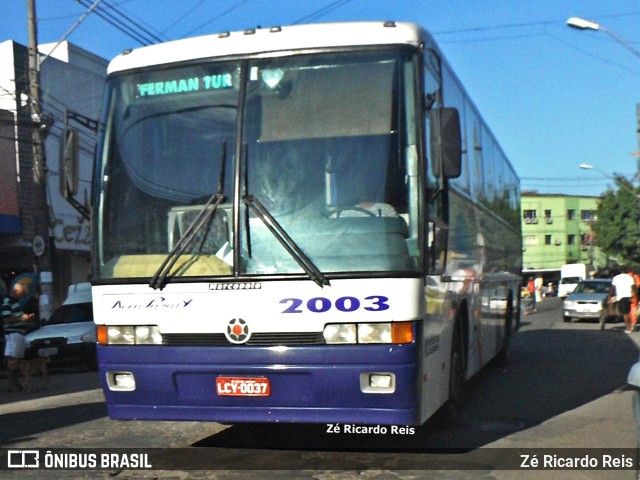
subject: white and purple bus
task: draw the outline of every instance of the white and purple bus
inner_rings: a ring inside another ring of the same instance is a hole
[[[363,22],[291,26],[208,35],[127,51],[109,63],[101,141],[96,158],[93,192],[93,297],[98,336],[99,370],[111,418],[122,419],[385,424],[420,425],[445,403],[459,399],[465,382],[496,356],[504,356],[519,322],[519,290],[521,267],[519,178],[429,35],[415,24]]]

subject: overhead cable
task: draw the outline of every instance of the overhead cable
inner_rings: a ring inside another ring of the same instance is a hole
[[[101,7],[95,9],[95,14],[117,29],[137,42],[144,46],[159,42],[152,37],[147,35],[142,32],[140,32],[134,27],[124,22],[122,19],[118,18],[112,13],[105,9]],[[87,8],[88,0],[78,0],[76,1]],[[122,17],[128,22],[131,21],[126,17]]]
[[[292,23],[294,25],[312,21],[317,19],[329,13],[334,10],[343,6],[353,0],[336,0],[313,12],[303,17]]]

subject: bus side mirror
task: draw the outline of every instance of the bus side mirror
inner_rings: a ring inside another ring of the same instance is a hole
[[[462,154],[460,121],[458,109],[452,108],[438,108],[428,112],[431,120],[430,138],[432,159],[431,160],[432,171],[435,177],[456,178],[461,175],[461,160]]]
[[[64,131],[63,136],[62,149],[60,157],[60,169],[59,174],[60,182],[59,186],[60,192],[63,198],[68,199],[76,195],[78,188],[79,143],[79,134],[77,130],[72,128]]]

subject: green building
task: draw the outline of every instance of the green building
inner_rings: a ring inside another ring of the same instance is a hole
[[[594,245],[594,236],[591,226],[596,217],[597,203],[600,197],[586,196],[574,196],[559,194],[542,194],[535,192],[523,192],[521,198],[523,250],[523,272],[528,273],[541,273],[548,278],[554,278],[564,263],[585,263],[590,271],[595,271],[606,266],[606,258]]]

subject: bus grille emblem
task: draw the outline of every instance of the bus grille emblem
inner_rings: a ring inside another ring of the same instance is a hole
[[[249,339],[251,335],[247,322],[239,318],[235,318],[228,323],[225,334],[226,338],[233,344],[241,344],[246,343]]]

